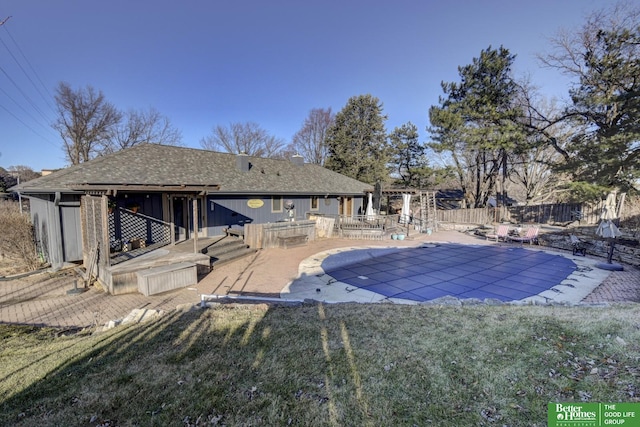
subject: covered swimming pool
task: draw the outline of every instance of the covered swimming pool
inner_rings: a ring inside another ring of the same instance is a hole
[[[403,248],[374,248],[356,249],[329,255],[320,264],[325,273],[340,282],[390,298],[424,302],[447,296],[463,299],[495,299],[503,301],[515,301],[537,295],[558,285],[576,270],[576,264],[566,257],[541,251],[526,249],[520,246],[470,245],[451,243],[439,243]]]

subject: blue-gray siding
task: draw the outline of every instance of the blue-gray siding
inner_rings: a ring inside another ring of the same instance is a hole
[[[54,196],[50,195],[30,196],[30,205],[31,217],[34,228],[36,243],[44,258],[49,261],[53,268],[60,268],[66,262],[82,261],[82,246],[80,216],[80,204],[78,196],[68,195],[62,195],[56,205]]]
[[[212,236],[223,234],[223,229],[228,227],[239,228],[252,223],[271,223],[288,220],[288,211],[283,207],[280,212],[273,212],[272,207],[272,197],[224,197],[210,196],[207,200],[207,235]],[[306,213],[332,214],[337,216],[339,208],[339,200],[335,197],[319,197],[317,210],[311,210],[311,197],[282,196],[282,204],[289,200],[294,202],[294,219],[299,220],[306,219]],[[354,215],[362,210],[363,198],[354,198]],[[259,200],[263,201],[263,206],[258,208],[252,208],[248,206],[248,200]]]

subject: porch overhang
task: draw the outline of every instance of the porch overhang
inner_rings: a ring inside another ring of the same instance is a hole
[[[160,184],[123,184],[119,183],[109,184],[95,184],[86,183],[82,184],[74,184],[67,187],[73,191],[80,191],[89,194],[114,196],[119,193],[136,192],[149,192],[191,194],[200,195],[205,195],[213,192],[217,192],[220,189],[220,185],[181,184],[172,185]]]
[[[281,190],[267,191],[256,190],[248,191],[216,191],[215,194],[222,196],[263,196],[267,197],[274,196],[297,196],[306,197],[310,196],[327,197],[347,196],[348,197],[357,197],[365,195],[369,192],[373,191],[373,189],[370,190],[357,192],[347,191],[348,192],[339,191],[335,192],[317,191],[305,191],[305,192]]]

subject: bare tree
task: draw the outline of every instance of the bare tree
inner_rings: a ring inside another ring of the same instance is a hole
[[[517,145],[509,154],[509,180],[518,186],[512,192],[519,195],[528,204],[536,204],[546,202],[553,199],[566,183],[563,175],[555,172],[554,168],[565,160],[560,153],[566,145],[572,134],[571,126],[566,121],[557,121],[556,118],[563,113],[554,100],[550,101],[539,94],[537,88],[532,85],[528,79],[523,79],[518,83],[519,87],[516,101],[522,111],[519,120],[526,132],[522,143]]]
[[[255,155],[263,157],[274,158],[281,158],[281,152],[285,144],[283,140],[272,135],[268,135],[263,139],[262,151]]]
[[[309,113],[303,124],[301,129],[293,136],[291,145],[287,149],[303,156],[306,162],[316,164],[323,165],[328,153],[325,141],[328,129],[333,125],[335,117],[330,108],[326,109],[318,108],[314,108]]]
[[[284,141],[271,135],[256,123],[252,122],[244,123],[232,123],[227,127],[219,125],[213,128],[211,135],[204,137],[201,141],[201,146],[205,149],[215,151],[223,151],[236,154],[243,153],[251,156],[266,157],[278,157],[280,152],[284,146]]]
[[[41,176],[41,174],[35,171],[31,167],[24,165],[14,165],[7,168],[8,173],[15,177],[20,179],[20,182],[26,182],[37,178]]]
[[[126,113],[124,118],[116,128],[113,138],[108,143],[104,150],[105,153],[112,152],[127,148],[144,143],[152,143],[168,145],[180,145],[182,141],[182,135],[180,131],[172,126],[169,119],[152,107],[147,111],[130,110]]]
[[[571,174],[573,181],[628,190],[636,187],[640,174],[640,148],[637,143],[640,132],[640,32],[640,7],[631,2],[620,2],[589,15],[585,24],[575,32],[561,32],[551,40],[552,52],[540,58],[543,63],[573,78],[574,82],[569,90],[571,100],[564,113],[556,119],[570,121],[577,128],[568,144],[559,151],[565,160],[564,171]]]
[[[72,164],[77,164],[88,161],[99,153],[103,147],[107,145],[115,130],[116,125],[120,122],[121,114],[113,105],[106,101],[102,91],[96,92],[94,88],[89,86],[74,91],[69,84],[62,82],[57,87],[55,98],[58,111],[58,119],[53,125],[63,139],[63,148],[68,161]]]

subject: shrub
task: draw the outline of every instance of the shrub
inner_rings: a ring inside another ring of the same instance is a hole
[[[40,266],[40,262],[36,254],[36,248],[34,237],[33,228],[28,214],[20,213],[18,202],[12,201],[0,201],[0,236],[0,256],[4,259],[11,261],[15,267],[22,269],[35,270]]]

